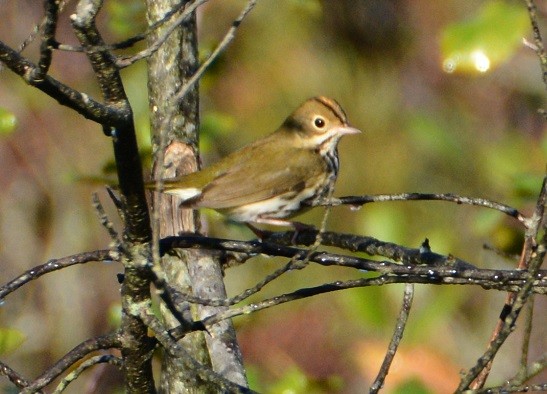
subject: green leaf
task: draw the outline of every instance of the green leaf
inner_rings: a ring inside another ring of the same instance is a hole
[[[422,381],[417,378],[415,379],[411,379],[404,382],[397,386],[397,388],[393,392],[396,394],[428,394],[432,393]]]
[[[513,186],[515,194],[520,197],[530,200],[535,200],[541,186],[543,175],[538,170],[538,173],[520,173],[516,174],[513,178]]]
[[[15,128],[17,124],[17,120],[14,114],[1,107],[0,108],[0,135],[7,135],[11,133]]]
[[[143,2],[137,2],[129,0],[121,0],[107,3],[107,10],[109,17],[109,26],[112,31],[120,37],[126,37],[145,29],[146,25],[144,17],[145,13]]]
[[[24,342],[25,338],[24,334],[19,330],[7,328],[0,328],[0,354],[2,355],[10,352],[14,350],[20,346]]]
[[[266,392],[269,393],[280,393],[303,394],[318,394],[338,392],[342,389],[343,383],[340,377],[333,376],[322,379],[318,379],[308,376],[296,366],[292,366],[276,383],[270,386]]]
[[[447,26],[442,33],[441,42],[441,48],[444,70],[449,73],[457,72],[472,73],[484,73],[507,60],[515,53],[528,30],[528,19],[526,8],[520,4],[509,3],[504,1],[492,1],[484,4],[474,18]]]
[[[235,128],[235,121],[230,115],[223,113],[214,111],[210,111],[203,116],[200,128],[200,147],[203,152],[207,152],[210,151],[217,137],[229,134]]]
[[[107,314],[107,319],[110,326],[116,328],[120,327],[121,325],[122,308],[120,303],[112,303],[108,309]]]

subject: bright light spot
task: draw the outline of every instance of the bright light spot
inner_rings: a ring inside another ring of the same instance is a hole
[[[483,73],[487,71],[490,67],[490,60],[486,54],[481,50],[477,50],[473,52],[472,52],[471,56],[473,63],[475,67],[478,71]]]
[[[448,58],[447,56],[443,62],[443,69],[445,72],[450,74],[455,72],[459,65],[461,65],[463,58],[462,54],[459,52],[452,52]]]
[[[457,60],[455,56],[451,57],[450,57],[444,60],[443,65],[443,70],[447,73],[452,73],[456,70]]]

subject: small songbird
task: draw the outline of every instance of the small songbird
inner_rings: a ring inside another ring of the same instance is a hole
[[[325,97],[319,96],[307,100],[294,111],[275,132],[232,153],[216,163],[197,172],[163,181],[162,192],[176,195],[182,199],[181,206],[185,208],[212,208],[238,222],[293,226],[297,229],[297,223],[285,219],[316,205],[329,196],[338,174],[339,164],[337,145],[343,135],[361,133],[358,129],[349,126],[345,112],[337,102]],[[145,187],[155,189],[155,183],[148,183]]]

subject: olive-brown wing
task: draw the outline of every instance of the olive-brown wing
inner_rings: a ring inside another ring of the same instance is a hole
[[[266,200],[276,196],[288,193],[298,193],[308,186],[315,184],[317,179],[324,171],[324,162],[317,153],[309,150],[297,150],[292,151],[285,151],[278,155],[261,152],[261,157],[256,160],[249,160],[245,163],[236,164],[217,176],[203,188],[201,194],[192,200],[190,205],[194,207],[203,207],[215,209],[227,209]]]

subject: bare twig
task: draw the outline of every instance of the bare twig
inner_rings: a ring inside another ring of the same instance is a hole
[[[46,11],[46,15],[39,24],[36,24],[29,35],[19,46],[17,52],[19,53],[23,52],[26,47],[33,42],[37,35],[43,30],[45,35],[47,34],[52,38],[48,42],[49,49],[55,48],[57,44],[54,38],[54,31],[51,35],[51,21],[56,19],[58,15],[65,7],[69,0],[63,1],[56,1],[46,1],[45,4]],[[54,15],[48,13],[48,9],[52,10]],[[2,64],[0,64],[0,73],[3,69]],[[51,7],[55,7],[58,9],[54,11]],[[45,26],[49,23],[50,25],[47,29]],[[49,28],[49,34],[45,32]],[[48,4],[54,2],[58,4]],[[52,19],[51,16],[55,16]]]
[[[222,40],[215,49],[194,74],[181,88],[174,97],[175,102],[182,100],[187,93],[192,87],[202,76],[211,63],[218,58],[219,55],[228,47],[235,37],[235,34],[238,28],[244,19],[256,4],[257,0],[250,0],[240,14],[236,20],[232,23],[232,27],[227,32]]]
[[[34,393],[49,384],[64,372],[83,359],[88,355],[94,351],[121,347],[120,339],[117,332],[108,335],[92,338],[85,341],[74,348],[40,376],[32,382],[21,391],[22,394],[27,394]]]
[[[136,305],[134,310],[138,313],[140,318],[154,333],[158,341],[171,356],[179,359],[187,369],[189,375],[189,379],[200,379],[211,384],[217,384],[219,392],[240,393],[253,393],[253,391],[243,386],[234,383],[226,379],[220,375],[214,372],[211,368],[201,364],[192,357],[168,332],[165,326],[161,324],[151,310],[149,305]]]
[[[344,281],[338,281],[314,287],[300,289],[293,292],[277,296],[244,306],[223,311],[208,317],[201,322],[203,326],[208,327],[225,319],[230,319],[235,317],[252,313],[278,305],[293,301],[331,292],[361,287],[380,286],[389,284],[402,283],[441,284],[446,283],[464,285],[474,284],[472,280],[460,278],[452,279],[446,282],[436,282],[432,283],[428,278],[421,275],[412,274],[402,275],[394,275],[384,274],[374,278],[366,278]],[[189,302],[202,303],[209,305],[226,305],[225,300],[208,300],[200,299],[190,296],[183,295]],[[175,338],[179,338],[187,333],[187,330],[183,328],[175,328],[170,332]],[[483,288],[495,288],[485,284],[480,283]],[[198,322],[194,322],[195,327],[199,327]]]
[[[540,66],[541,66],[544,85],[545,85],[547,89],[547,56],[544,45],[542,37],[537,18],[537,8],[533,0],[526,0],[527,7],[532,29],[534,40],[536,54],[537,54],[540,61]]]
[[[359,206],[375,202],[399,201],[433,200],[454,202],[460,204],[479,206],[497,210],[516,219],[526,227],[530,226],[529,220],[521,213],[516,209],[507,205],[488,200],[487,199],[461,196],[449,193],[436,194],[434,193],[403,193],[399,194],[366,195],[360,196],[347,196],[333,199],[329,201],[325,201],[322,205],[338,206],[339,205],[348,205]]]
[[[547,369],[547,353],[543,353],[543,355],[537,360],[529,364],[525,371],[519,371],[516,377],[508,381],[504,386],[510,387],[523,385],[527,381],[543,372]]]
[[[521,349],[520,370],[523,372],[518,375],[525,376],[528,369],[528,362],[530,342],[533,325],[533,319],[534,315],[533,312],[535,303],[534,302],[535,299],[533,294],[529,297],[528,305],[524,330],[524,336],[522,345]]]
[[[154,43],[138,53],[128,58],[121,58],[116,60],[117,67],[122,68],[126,67],[140,60],[148,57],[157,51],[169,37],[186,19],[190,17],[197,8],[210,0],[195,0],[194,2],[188,3],[183,12],[172,21],[170,21],[170,25],[166,28]]]
[[[405,286],[403,302],[396,324],[394,332],[386,354],[378,374],[370,388],[369,393],[377,393],[382,388],[387,375],[403,335],[410,312],[414,293],[414,284],[408,284]]]
[[[121,297],[123,310],[121,328],[123,340],[121,346],[126,391],[131,393],[142,392],[153,392],[155,388],[151,355],[156,341],[148,335],[147,327],[129,312],[134,303],[150,300],[149,248],[148,244],[152,238],[150,220],[146,198],[144,192],[144,184],[131,106],[127,97],[119,69],[115,63],[113,54],[107,50],[85,51],[97,79],[104,100],[116,115],[113,119],[105,119],[102,125],[106,135],[112,136],[120,192],[124,207],[125,217],[123,238],[124,248],[129,255],[122,255],[121,261],[124,265],[124,278],[121,288]],[[104,46],[104,41],[96,25],[96,19],[104,0],[80,0],[77,5],[75,14],[71,15],[71,21],[76,36],[84,48],[90,48]]]
[[[473,394],[497,394],[518,393],[541,392],[547,391],[547,382],[542,384],[523,385],[513,386],[503,386],[487,388],[472,391]]]
[[[529,378],[529,367],[528,362],[530,342],[533,324],[534,296],[532,295],[529,300],[527,307],[523,342],[521,348],[521,353],[519,370],[515,378],[510,381],[510,385],[519,385],[525,383]]]
[[[375,278],[364,278],[346,281],[338,281],[321,285],[315,287],[299,289],[293,292],[277,296],[254,303],[224,311],[208,317],[202,320],[203,325],[207,327],[220,321],[227,319],[252,313],[289,302],[331,292],[360,287],[381,286],[381,285],[397,283],[421,283],[422,278],[415,275],[404,277],[399,277],[387,275],[382,275]],[[173,335],[178,336],[178,330],[173,330]]]
[[[75,46],[73,45],[56,43],[55,49],[70,52],[80,52],[103,51],[110,51],[129,48],[135,44],[146,39],[148,35],[168,22],[169,22],[184,8],[187,3],[183,1],[181,1],[178,6],[173,8],[170,12],[166,13],[163,18],[150,26],[145,32],[137,34],[120,42],[109,44],[94,46],[85,48],[81,46]],[[133,63],[126,64],[128,58],[119,57],[116,64],[122,68],[128,66]]]
[[[6,376],[16,387],[21,389],[29,385],[29,381],[23,377],[18,373],[10,367],[2,362],[0,362],[0,375]]]
[[[74,370],[63,379],[58,385],[53,393],[58,394],[62,393],[67,387],[70,383],[77,379],[85,370],[98,364],[105,363],[120,367],[122,364],[121,358],[115,356],[110,354],[101,355],[92,357],[88,359],[83,362]]]
[[[268,275],[254,286],[233,297],[227,299],[205,300],[202,298],[181,293],[177,290],[169,285],[164,279],[159,277],[157,272],[155,272],[154,284],[157,289],[160,296],[173,315],[182,324],[175,331],[179,337],[191,331],[199,330],[203,330],[206,328],[199,322],[192,323],[190,319],[183,316],[183,311],[179,310],[179,305],[183,305],[183,302],[193,302],[193,303],[217,307],[234,305],[244,300],[257,293],[268,284],[282,275],[292,270],[305,268],[308,264],[311,256],[317,249],[320,245],[321,241],[320,235],[321,231],[316,234],[315,241],[302,260],[299,259],[300,255],[296,254],[281,268]],[[327,206],[322,222],[321,229],[325,228],[329,210]]]
[[[420,259],[420,250],[400,247],[394,255],[397,259],[404,260],[404,264],[398,264],[387,261],[377,261],[353,256],[349,256],[323,252],[312,253],[309,257],[310,261],[325,266],[342,266],[387,274],[404,276],[415,275],[422,277],[432,284],[448,283],[453,284],[472,284],[494,289],[510,289],[516,291],[529,280],[533,281],[533,290],[537,293],[544,293],[547,285],[547,270],[538,271],[535,276],[531,276],[527,271],[515,270],[501,270],[479,269],[468,263],[458,265],[454,265],[455,257],[437,255],[434,260]],[[273,256],[279,256],[291,258],[295,256],[303,260],[308,254],[307,250],[267,242],[253,241],[237,241],[196,236],[192,235],[183,237],[168,237],[161,241],[164,248],[200,248],[238,252],[253,255],[263,254]],[[382,249],[383,242],[369,237],[352,236],[353,239],[365,238],[367,244],[362,246],[367,250],[377,248]],[[371,245],[372,240],[377,241],[379,245]],[[398,246],[390,243],[388,248]],[[382,250],[385,255],[387,250]]]
[[[545,176],[533,216],[530,219],[531,226],[526,230],[525,237],[525,241],[519,266],[526,268],[530,275],[529,279],[524,284],[522,288],[515,294],[510,296],[510,303],[505,305],[501,316],[488,347],[484,353],[477,361],[476,365],[468,371],[461,380],[458,390],[462,391],[466,389],[473,383],[473,387],[478,388],[482,387],[488,375],[489,369],[489,365],[507,338],[513,330],[517,319],[522,309],[531,295],[533,286],[532,281],[539,271],[544,260],[547,248],[547,219],[545,216],[545,207],[547,199],[547,178]],[[537,239],[540,229],[544,232],[540,240]]]
[[[121,247],[122,243],[120,239],[116,230],[115,229],[113,223],[109,219],[101,203],[97,193],[93,193],[92,198],[93,206],[99,218],[100,222],[107,231],[113,243],[113,247],[117,249]]]
[[[187,301],[183,295],[166,281],[165,278],[158,276],[163,273],[155,267],[152,273],[154,276],[153,283],[157,290],[157,293],[165,304],[168,310],[179,323],[181,328],[186,332],[201,330],[205,328],[199,324],[194,326],[192,319],[191,312],[186,303]]]
[[[469,378],[474,374],[471,388],[476,389],[483,387],[489,374],[495,354],[509,333],[515,320],[507,321],[509,317],[505,311],[510,310],[516,320],[520,310],[530,295],[522,292],[517,293],[509,293],[506,298],[504,308],[497,324],[492,333],[488,349],[477,363],[461,381],[459,388],[465,388]],[[537,237],[542,221],[545,232],[545,198],[546,179],[544,178],[542,190],[538,199],[534,216],[527,221],[525,240],[518,269],[530,269],[531,272],[538,271],[543,261],[536,262],[537,267],[529,267],[530,262],[534,261],[533,253],[545,254],[538,250],[538,242]],[[537,18],[537,9],[533,0],[526,0],[530,20],[534,39],[533,48],[538,56],[540,63],[544,85],[547,87],[547,58]],[[527,349],[523,349],[521,361],[524,365],[521,370],[526,370]],[[545,249],[545,236],[540,246]],[[525,343],[527,336],[531,334],[525,331]],[[531,330],[531,320],[527,329]]]
[[[61,105],[69,107],[79,113],[86,118],[99,123],[105,123],[107,119],[116,119],[117,116],[116,111],[94,100],[86,94],[78,91],[70,87],[47,75],[42,79],[36,79],[32,76],[36,75],[38,66],[21,55],[16,51],[0,41],[0,62],[4,63],[11,71],[23,78],[25,82],[35,87],[59,102]]]
[[[44,2],[45,10],[45,16],[43,32],[41,39],[42,39],[40,47],[40,56],[38,64],[37,72],[33,77],[33,79],[42,80],[49,70],[52,59],[52,44],[55,40],[55,35],[60,6],[58,0],[47,0]]]
[[[321,241],[324,246],[332,246],[344,249],[354,252],[364,252],[370,255],[381,256],[405,264],[425,264],[432,266],[451,265],[458,269],[472,269],[476,267],[471,264],[453,256],[445,256],[432,252],[429,247],[425,248],[410,248],[388,242],[381,241],[372,237],[330,232],[323,232],[321,235]],[[294,244],[309,245],[314,242],[316,235],[316,230],[309,230],[296,233],[288,232],[264,233],[263,240],[281,245],[290,245]],[[429,243],[427,239],[424,243]]]
[[[0,299],[4,299],[8,295],[23,285],[44,275],[76,264],[83,264],[96,261],[116,261],[119,257],[117,252],[113,250],[107,249],[81,253],[57,259],[53,259],[42,265],[40,265],[26,271],[15,279],[0,287]]]

